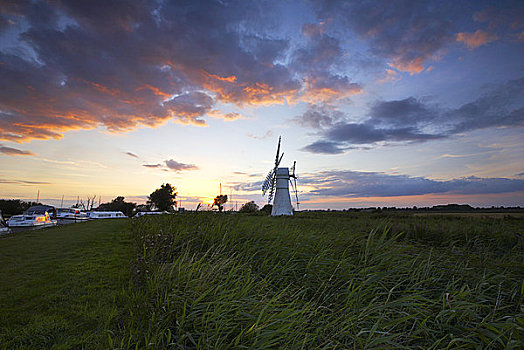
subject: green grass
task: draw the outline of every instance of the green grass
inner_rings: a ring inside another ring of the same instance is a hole
[[[137,258],[134,268],[136,313],[127,320],[126,334],[119,340],[123,347],[182,349],[186,348],[207,349],[247,348],[262,349],[412,348],[429,349],[452,348],[522,348],[523,342],[523,221],[517,220],[444,217],[416,218],[406,215],[319,214],[311,213],[288,218],[249,216],[188,215],[157,218],[142,218],[134,228]]]
[[[116,319],[127,307],[124,291],[128,288],[130,276],[129,264],[132,258],[132,240],[128,232],[126,220],[84,223],[39,230],[22,232],[0,237],[0,349],[83,349],[98,349],[107,347],[107,335],[117,327]]]
[[[4,348],[191,349],[399,349],[403,348],[430,349],[455,348],[491,349],[518,349],[524,347],[524,238],[523,218],[499,217],[416,216],[406,214],[326,213],[302,213],[293,217],[279,218],[251,215],[220,215],[209,213],[187,213],[160,217],[144,217],[137,220],[95,222],[13,235],[0,239],[0,343]]]

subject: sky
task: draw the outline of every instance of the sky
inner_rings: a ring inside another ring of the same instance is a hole
[[[97,201],[107,202],[118,196],[143,204],[149,194],[166,182],[176,187],[181,206],[191,210],[200,202],[208,202],[222,191],[231,197],[226,209],[253,200],[261,206],[268,202],[260,190],[265,176],[273,168],[278,139],[282,136],[283,166],[295,165],[300,209],[338,209],[375,206],[411,207],[455,203],[477,206],[524,206],[524,1],[291,1],[142,1],[138,0],[42,1],[1,1],[0,7],[0,198],[38,200],[51,205],[68,205],[97,196]]]

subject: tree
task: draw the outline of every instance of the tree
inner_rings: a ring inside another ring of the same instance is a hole
[[[252,213],[257,212],[259,208],[257,204],[253,201],[251,201],[242,205],[242,206],[239,211],[239,212],[244,213]]]
[[[217,206],[219,210],[219,212],[222,212],[223,208],[223,206],[228,200],[228,196],[226,195],[218,195],[218,196],[214,198],[214,201],[212,206]]]
[[[32,206],[41,204],[42,203],[30,202],[26,202],[19,199],[13,200],[15,199],[11,200],[0,199],[0,209],[4,215],[10,215],[8,216],[21,214],[30,207]]]
[[[270,215],[272,211],[273,206],[271,204],[267,204],[263,206],[260,210],[262,212],[267,213],[265,214]]]
[[[156,209],[160,211],[173,211],[173,206],[176,206],[177,203],[175,199],[177,195],[176,188],[172,186],[168,183],[162,184],[160,188],[151,193],[148,199],[147,204]]]
[[[133,212],[136,207],[136,203],[128,202],[123,201],[126,198],[122,196],[118,196],[110,202],[108,203],[102,203],[98,208],[98,210],[103,211],[119,211],[123,212],[126,216],[132,216]]]

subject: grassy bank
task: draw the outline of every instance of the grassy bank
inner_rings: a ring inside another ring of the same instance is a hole
[[[520,348],[523,344],[523,224],[523,220],[477,219],[446,217],[416,218],[409,216],[346,215],[348,214],[305,214],[289,218],[245,216],[190,215],[142,219],[134,228],[137,257],[134,268],[135,287],[134,304],[139,305],[134,316],[127,320],[127,335],[120,340],[123,347],[224,349],[228,348],[285,349],[338,348],[412,348],[429,349],[452,348]]]
[[[211,213],[183,214],[124,221],[98,221],[0,237],[0,343],[2,348],[125,349],[304,349],[497,348],[518,349],[524,345],[524,316],[522,306],[524,290],[524,222],[523,218],[390,215],[358,213],[304,213],[288,218],[242,215],[219,215]]]
[[[128,288],[130,276],[129,264],[132,257],[131,240],[127,230],[128,220],[83,223],[40,230],[22,232],[0,237],[0,348],[5,349],[25,348],[30,349],[100,349],[107,348],[107,334],[114,331],[118,326],[116,320],[126,308],[124,290]]]

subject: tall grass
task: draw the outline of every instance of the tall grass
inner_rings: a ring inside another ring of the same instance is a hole
[[[518,348],[523,346],[524,322],[522,303],[524,291],[523,220],[485,219],[475,221],[463,218],[354,215],[302,214],[294,217],[280,218],[240,215],[188,214],[160,217],[143,217],[135,222],[133,230],[136,258],[132,266],[134,282],[129,294],[129,311],[119,319],[114,332],[108,334],[109,346],[116,348],[226,349],[231,348],[269,349],[406,348],[436,349],[447,348]]]

